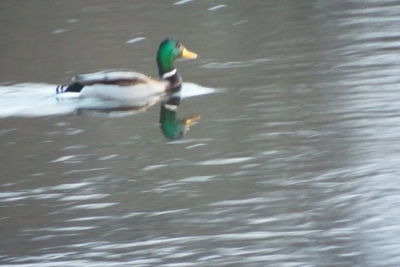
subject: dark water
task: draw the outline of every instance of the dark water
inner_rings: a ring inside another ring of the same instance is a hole
[[[156,77],[154,54],[159,42],[166,36],[174,36],[200,55],[199,60],[176,63],[186,81],[217,89],[218,93],[184,99],[179,109],[181,116],[200,114],[202,118],[182,140],[168,141],[161,134],[158,124],[158,105],[130,116],[57,115],[56,107],[51,107],[44,116],[30,117],[18,110],[11,114],[0,106],[0,265],[20,266],[400,266],[400,93],[400,55],[400,1],[199,1],[21,1],[1,0],[0,5],[0,77],[2,98],[17,83],[64,83],[75,74],[115,68],[130,68]]]

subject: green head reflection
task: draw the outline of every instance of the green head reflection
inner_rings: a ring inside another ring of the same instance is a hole
[[[197,123],[201,117],[199,115],[195,115],[187,117],[183,119],[177,118],[177,110],[180,103],[180,96],[172,96],[166,101],[161,103],[160,114],[160,127],[163,134],[166,138],[171,139],[178,139],[183,137],[190,129],[190,127]]]

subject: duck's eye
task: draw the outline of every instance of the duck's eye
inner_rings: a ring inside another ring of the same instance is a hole
[[[182,47],[182,43],[181,42],[177,42],[176,44],[176,48],[181,49]]]

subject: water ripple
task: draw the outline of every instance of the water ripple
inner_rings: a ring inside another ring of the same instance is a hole
[[[210,165],[220,165],[235,164],[249,161],[253,159],[252,157],[238,157],[236,158],[224,158],[208,160],[200,162],[197,163],[197,165],[205,166]]]
[[[270,59],[264,59],[260,58],[262,59],[253,59],[245,61],[238,61],[226,62],[222,63],[214,62],[208,63],[201,66],[202,68],[211,69],[221,69],[240,68],[246,68],[258,65],[258,64],[262,64],[267,63],[271,61]]]

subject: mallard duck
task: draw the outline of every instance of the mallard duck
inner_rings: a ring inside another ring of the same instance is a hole
[[[73,78],[73,84],[57,87],[57,94],[69,92],[79,93],[79,97],[89,97],[98,98],[106,100],[111,100],[122,101],[128,105],[131,103],[135,104],[140,103],[146,104],[147,99],[161,96],[179,91],[182,81],[181,77],[174,65],[174,61],[178,58],[197,59],[197,54],[186,49],[181,42],[168,38],[160,43],[156,58],[160,79],[155,79],[140,73],[129,71],[109,71],[79,75]]]

